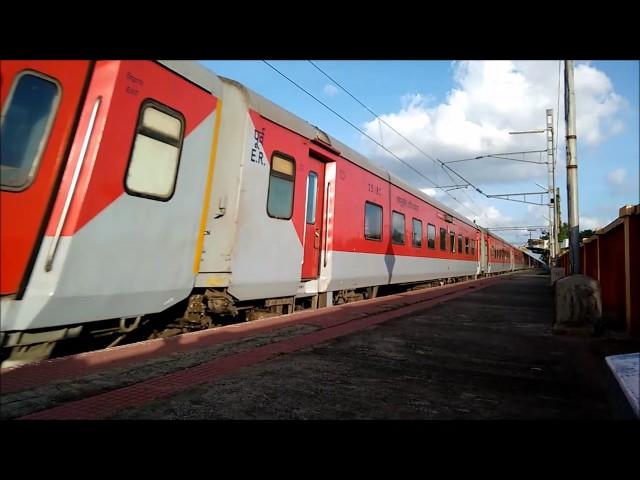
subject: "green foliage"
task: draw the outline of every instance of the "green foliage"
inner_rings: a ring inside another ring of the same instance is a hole
[[[568,223],[564,222],[563,222],[560,229],[558,236],[558,241],[561,242],[566,239],[569,238],[569,227]]]
[[[588,229],[580,232],[580,240],[591,237],[591,236],[595,235],[596,232],[594,230]]]

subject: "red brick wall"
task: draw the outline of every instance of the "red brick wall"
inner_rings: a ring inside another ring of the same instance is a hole
[[[598,240],[594,240],[584,245],[584,268],[585,274],[594,279],[598,280]]]
[[[629,219],[630,269],[631,314],[630,325],[630,333],[635,336],[640,336],[640,215],[632,215]]]
[[[603,315],[612,321],[612,326],[624,327],[625,323],[625,260],[624,237],[624,224],[622,223],[599,237],[600,245],[600,280],[602,295],[603,311]]]

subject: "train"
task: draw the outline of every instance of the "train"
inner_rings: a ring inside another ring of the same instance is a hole
[[[221,77],[196,62],[151,60],[63,61],[1,61],[1,134],[0,341],[4,363],[29,358],[48,358],[57,342],[97,332],[116,334],[117,340],[170,312],[171,322],[165,325],[170,334],[215,326],[220,319],[244,321],[375,297],[392,286],[440,284],[540,266],[538,260],[383,169],[343,143],[234,80]]]

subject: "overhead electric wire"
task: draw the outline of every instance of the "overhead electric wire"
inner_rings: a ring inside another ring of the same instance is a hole
[[[341,89],[354,100],[385,125],[418,151],[431,161],[440,165],[453,183],[455,183],[447,171],[449,170],[465,182],[469,186],[473,187],[480,194],[487,198],[496,198],[487,194],[456,171],[446,164],[451,162],[443,162],[439,159],[435,159],[425,152],[384,120],[378,114],[356,97],[352,93],[315,63],[310,60],[306,60],[327,78]],[[511,152],[500,154],[479,156],[470,159],[456,160],[458,161],[473,160],[490,157],[500,159],[528,163],[539,164],[547,164],[547,162],[533,161],[522,159],[507,158],[499,155],[504,155],[546,152],[546,150],[537,150],[535,151]],[[462,206],[477,216],[481,216],[469,207],[460,202],[457,198],[450,195],[453,198]],[[477,204],[468,194],[464,189],[462,191],[471,204]],[[450,191],[442,189],[447,193]]]
[[[325,72],[309,59],[308,62],[312,65],[331,81],[334,83],[358,103],[394,132],[401,137],[427,158],[436,164],[448,169],[460,178],[466,183],[480,193],[486,196],[483,191],[463,177],[457,172],[440,160],[432,157],[386,122],[375,112],[358,99],[338,82]]]
[[[282,72],[265,60],[261,61],[298,88],[322,105],[345,122],[357,130],[395,158],[413,171],[431,183],[435,188],[440,188],[435,182],[418,170],[409,164],[387,148],[350,121],[327,105]],[[464,208],[468,208],[455,197],[445,190],[442,190],[448,195],[461,205]],[[468,181],[455,172],[455,173],[468,184],[471,185]],[[443,162],[439,162],[443,165]]]
[[[267,65],[294,85],[315,100],[341,119],[357,130],[386,151],[405,165],[437,187],[437,184],[428,177],[416,169],[389,150],[382,144],[377,141],[350,121],[327,105],[297,83],[268,62],[264,60],[261,60]]]
[[[548,164],[548,162],[538,162],[522,159],[506,158],[498,155],[507,155],[517,153],[528,153],[545,152],[548,150],[517,152],[512,152],[504,154],[486,155],[466,159],[444,162],[438,159],[436,160],[395,129],[385,121],[375,112],[356,97],[337,81],[311,60],[306,60],[332,82],[339,87],[353,99],[369,112],[377,118],[379,122],[383,123],[389,128],[406,141],[427,158],[435,163],[437,162],[442,166],[443,170],[447,173],[445,169],[449,170],[465,182],[469,186],[473,187],[480,194],[487,198],[496,198],[496,196],[486,194],[478,187],[472,183],[446,164],[458,161],[474,160],[484,158],[494,158],[506,160],[537,164]],[[463,189],[463,192],[472,204],[476,203]],[[458,199],[450,195],[454,199],[464,206]],[[447,194],[449,190],[443,189]],[[473,215],[478,215],[475,211]],[[513,200],[507,199],[501,198],[504,200]],[[453,180],[449,175],[449,179]]]
[[[542,150],[533,150],[513,152],[509,152],[492,154],[488,154],[472,157],[447,161],[446,164],[460,162],[477,160],[489,157],[501,158],[500,156],[521,154],[534,153],[543,153],[547,152],[547,148]],[[510,159],[508,160],[521,161],[526,161],[521,159]],[[546,163],[544,162],[530,162],[533,163]]]
[[[309,63],[313,66],[332,82],[344,91],[348,95],[376,118],[380,122],[385,124],[390,129],[403,139],[436,165],[443,167],[443,171],[447,174],[452,183],[456,183],[448,172],[447,172],[444,167],[448,168],[465,182],[467,186],[471,186],[482,193],[477,187],[449,167],[445,166],[444,162],[431,156],[394,128],[369,107],[357,98],[342,85],[312,61],[308,60]],[[461,203],[457,198],[452,195],[449,195],[453,198],[462,206],[467,209],[475,215],[480,217],[480,215],[469,207]],[[463,191],[472,204],[476,203]],[[448,190],[443,191],[448,192]]]

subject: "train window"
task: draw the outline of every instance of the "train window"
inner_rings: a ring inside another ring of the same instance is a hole
[[[381,206],[366,201],[365,206],[365,229],[364,234],[366,239],[375,240],[382,240],[382,226],[383,210]]]
[[[405,215],[399,212],[393,211],[392,214],[392,242],[396,244],[405,244]]]
[[[462,253],[462,236],[460,233],[458,236],[458,253]]]
[[[142,104],[135,137],[125,181],[126,190],[130,194],[147,198],[165,201],[169,200],[174,193],[184,132],[184,121],[181,115],[155,102],[147,101]]]
[[[268,196],[267,201],[267,212],[270,217],[287,220],[292,217],[295,170],[295,163],[294,158],[278,152],[274,152],[271,159]]]
[[[469,255],[469,238],[467,237],[465,237],[465,254]]]
[[[308,175],[307,196],[307,203],[306,222],[309,224],[315,224],[316,213],[317,193],[317,176],[316,172],[310,171]]]
[[[450,244],[451,252],[454,253],[455,253],[455,234],[452,230],[450,233]]]
[[[412,242],[414,247],[421,247],[422,243],[422,224],[421,220],[413,218],[412,222],[413,232]]]
[[[58,84],[33,72],[25,72],[18,75],[14,82],[9,98],[1,117],[0,128],[0,184],[7,189],[14,190],[22,190],[28,187],[34,179],[55,115],[60,97],[60,88]]]
[[[435,249],[436,235],[436,228],[433,224],[428,224],[427,232],[428,236],[428,248]]]
[[[442,250],[446,250],[446,229],[441,227],[440,230],[440,249]]]

